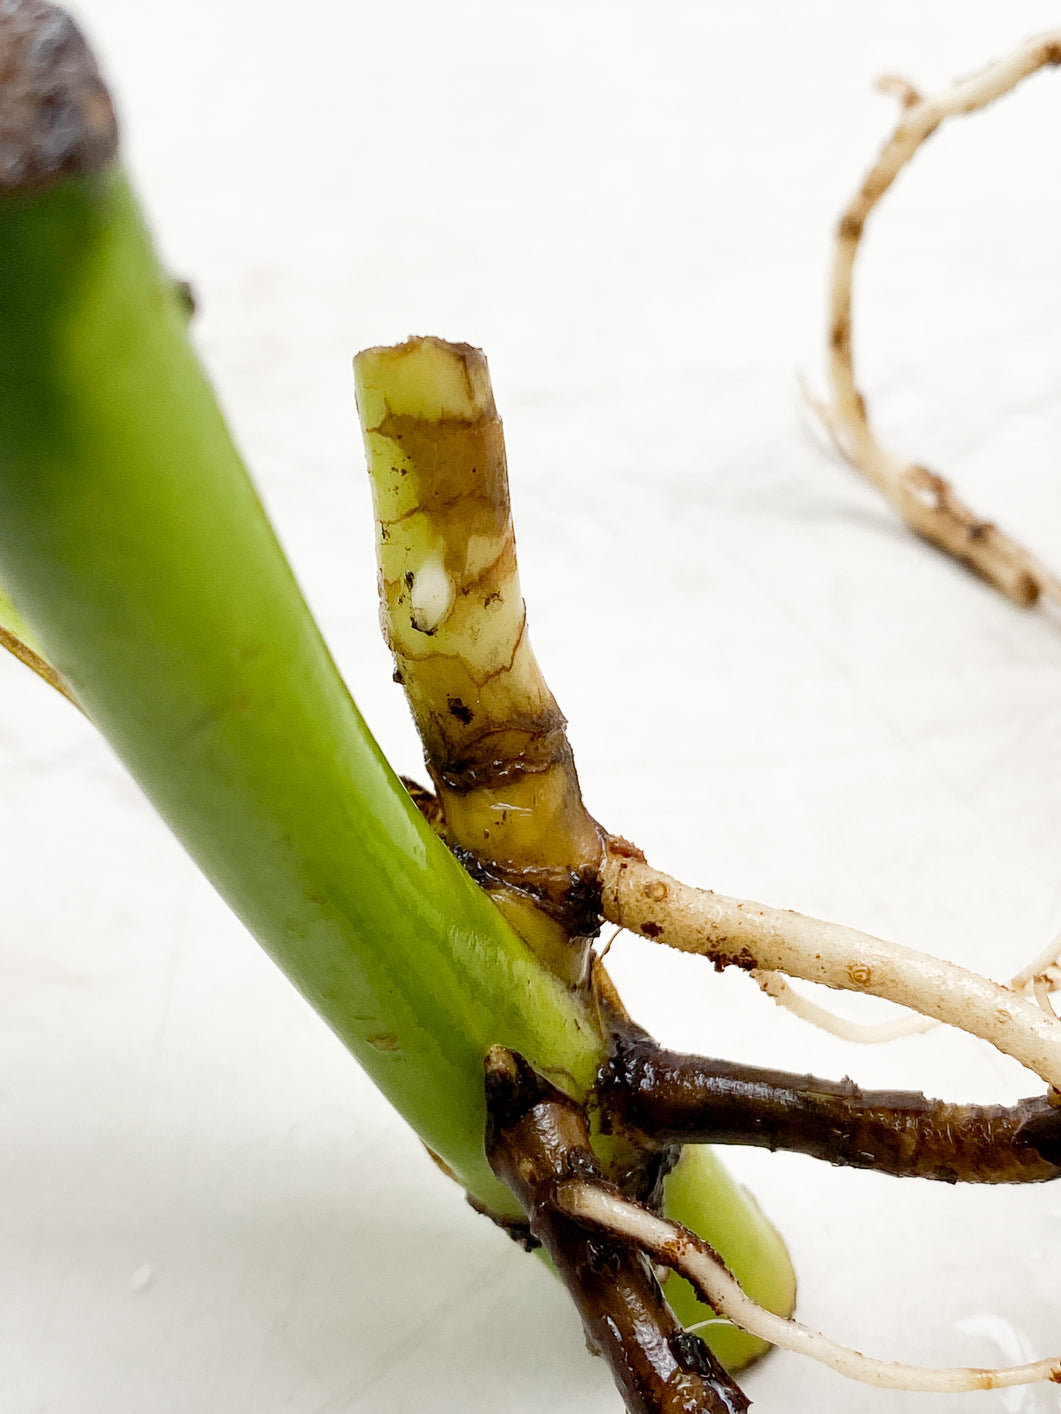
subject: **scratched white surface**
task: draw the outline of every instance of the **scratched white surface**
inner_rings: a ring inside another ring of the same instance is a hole
[[[277,525],[355,694],[395,764],[415,772],[419,754],[377,633],[370,523],[348,366],[355,348],[424,331],[472,341],[488,350],[508,435],[523,575],[538,652],[568,717],[590,808],[670,871],[736,893],[837,918],[1008,976],[1061,927],[1061,623],[1015,610],[905,534],[871,492],[821,449],[801,412],[796,375],[819,380],[830,226],[894,117],[872,79],[897,70],[930,90],[1057,19],[1052,3],[647,3],[306,0],[296,7],[190,0],[174,13],[128,0],[84,0],[78,11],[103,55],[124,116],[127,151],[169,263],[198,288],[200,343]],[[462,1204],[343,1052],[210,893],[91,730],[15,663],[0,663],[0,1371],[0,1414],[281,1414],[616,1411],[607,1370],[589,1358],[560,1287]],[[879,426],[891,443],[950,473],[971,502],[1061,564],[1061,288],[1059,278],[1061,78],[1043,74],[992,113],[945,129],[878,211],[859,278],[856,343]],[[800,1274],[802,1317],[877,1355],[944,1363],[1008,1361],[1061,1352],[1061,1190],[961,1191],[831,1170],[797,1158],[734,1152],[732,1161],[788,1236]],[[613,949],[614,970],[637,1014],[669,1042],[727,1056],[968,1099],[1009,1100],[1037,1085],[979,1043],[943,1031],[871,1052],[842,1045],[777,1012],[750,984],[630,941]],[[1057,1389],[957,1397],[879,1395],[783,1355],[746,1380],[760,1410],[1042,1414],[1061,1405]]]

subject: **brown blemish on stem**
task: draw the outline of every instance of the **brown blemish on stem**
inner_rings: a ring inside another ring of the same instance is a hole
[[[366,1037],[368,1044],[372,1045],[377,1051],[394,1053],[400,1049],[400,1042],[398,1037],[392,1033],[376,1033]]]
[[[459,697],[448,697],[447,704],[450,715],[456,718],[465,725],[470,725],[474,715],[472,709],[465,705]]]
[[[79,706],[70,688],[60,674],[44,659],[14,634],[0,625],[0,645],[62,695],[75,706]]]
[[[76,25],[64,11],[41,0],[8,0],[0,6],[0,195],[40,190],[65,178],[95,173],[113,161],[117,152],[117,125],[111,101],[91,52]]]
[[[608,837],[607,846],[609,854],[620,858],[634,860],[641,863],[645,862],[644,852],[636,845],[620,836],[613,835]]]

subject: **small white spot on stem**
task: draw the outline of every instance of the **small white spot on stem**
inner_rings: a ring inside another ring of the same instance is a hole
[[[433,634],[451,610],[455,596],[453,583],[440,557],[432,557],[424,562],[415,573],[411,587],[411,617],[413,627],[427,634]]]

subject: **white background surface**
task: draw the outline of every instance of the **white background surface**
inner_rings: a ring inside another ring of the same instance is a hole
[[[187,3],[175,10],[124,0],[85,0],[78,13],[101,51],[124,118],[127,153],[169,263],[198,289],[200,344],[279,530],[361,707],[398,769],[416,772],[420,756],[376,628],[370,518],[348,364],[356,348],[429,331],[486,348],[507,430],[523,577],[538,654],[567,714],[590,809],[670,871],[719,889],[853,923],[1007,977],[1061,928],[1061,634],[1057,620],[1016,610],[904,533],[871,491],[821,449],[801,410],[797,374],[819,381],[830,227],[895,116],[871,81],[896,70],[930,91],[1057,19],[1049,3],[560,3]],[[224,1414],[614,1411],[619,1402],[556,1283],[463,1205],[328,1033],[212,896],[87,725],[14,663],[0,663],[0,869],[0,1411],[4,1414]],[[856,298],[857,350],[879,428],[891,444],[951,474],[969,500],[1061,565],[1058,138],[1061,84],[1043,74],[994,112],[944,129],[873,220]],[[805,1320],[878,1355],[946,1363],[1018,1360],[1061,1351],[1061,1191],[961,1191],[831,1170],[798,1158],[734,1152],[732,1159],[792,1243]],[[667,1042],[739,1059],[984,1101],[1011,1100],[1037,1084],[979,1043],[943,1031],[871,1052],[842,1045],[779,1013],[748,983],[628,940],[610,958],[631,1008]],[[1048,1412],[1061,1404],[1057,1388],[953,1398],[875,1394],[783,1355],[746,1381],[760,1410]]]

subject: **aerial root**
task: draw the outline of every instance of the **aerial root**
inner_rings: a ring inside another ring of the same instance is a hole
[[[853,1082],[792,1073],[667,1050],[620,1017],[599,1095],[610,1124],[638,1136],[639,1142],[658,1153],[685,1144],[733,1144],[798,1153],[834,1165],[947,1183],[1026,1184],[1056,1180],[1061,1174],[1061,1111],[1049,1094],[1030,1097],[1010,1106],[981,1106],[930,1099],[918,1091],[860,1089]]]
[[[840,989],[875,995],[979,1037],[1020,1062],[1055,1089],[1061,1088],[1061,1023],[1051,1010],[1048,1016],[1036,1001],[958,966],[847,927],[691,887],[649,866],[639,851],[614,837],[609,843],[601,875],[603,916],[609,921],[679,950],[705,956],[720,970],[731,965],[752,972],[766,970]]]
[[[581,1314],[589,1346],[606,1359],[629,1408],[657,1414],[680,1409],[691,1414],[745,1414],[749,1402],[699,1337],[684,1330],[664,1298],[654,1273],[623,1237],[590,1232],[561,1209],[555,1201],[556,1188],[575,1175],[601,1181],[584,1110],[535,1071],[522,1056],[497,1045],[485,1057],[486,1155],[495,1174],[512,1189],[527,1215],[533,1237],[543,1245]]]
[[[754,969],[751,975],[763,992],[783,1008],[802,1020],[842,1040],[860,1044],[880,1044],[912,1035],[923,1034],[940,1024],[934,1019],[909,1013],[881,1023],[863,1023],[840,1016],[793,989],[781,973],[765,969]]]
[[[959,1392],[1015,1386],[1045,1381],[1061,1382],[1061,1356],[1018,1366],[998,1368],[934,1368],[877,1360],[842,1345],[800,1323],[770,1313],[748,1297],[713,1250],[688,1230],[658,1217],[643,1206],[623,1198],[605,1185],[584,1180],[571,1180],[557,1185],[555,1196],[556,1206],[573,1218],[611,1236],[629,1240],[657,1262],[677,1272],[690,1281],[702,1301],[741,1328],[781,1348],[813,1358],[847,1377],[881,1388],[934,1392]]]
[[[938,97],[924,99],[906,81],[888,77],[879,86],[898,97],[902,105],[901,119],[839,221],[830,285],[828,374],[832,400],[829,405],[813,403],[841,456],[873,482],[917,533],[972,569],[1017,604],[1027,606],[1044,597],[1061,605],[1061,580],[1026,549],[961,503],[944,477],[887,451],[873,433],[864,399],[856,384],[852,348],[852,287],[855,262],[868,216],[919,148],[948,117],[980,110],[1012,90],[1021,80],[1040,69],[1061,64],[1061,31],[1053,31],[1026,42],[1014,54],[957,83]]]
[[[781,973],[764,969],[754,969],[751,974],[761,990],[782,1008],[815,1027],[843,1041],[860,1044],[880,1044],[930,1031],[940,1024],[936,1019],[909,1013],[879,1023],[863,1023],[843,1017],[793,989]],[[1061,935],[1057,935],[1041,954],[1004,984],[1008,989],[1026,996],[1033,995],[1047,1015],[1057,1015],[1047,998],[1061,987],[1061,967],[1057,964],[1061,949]]]

